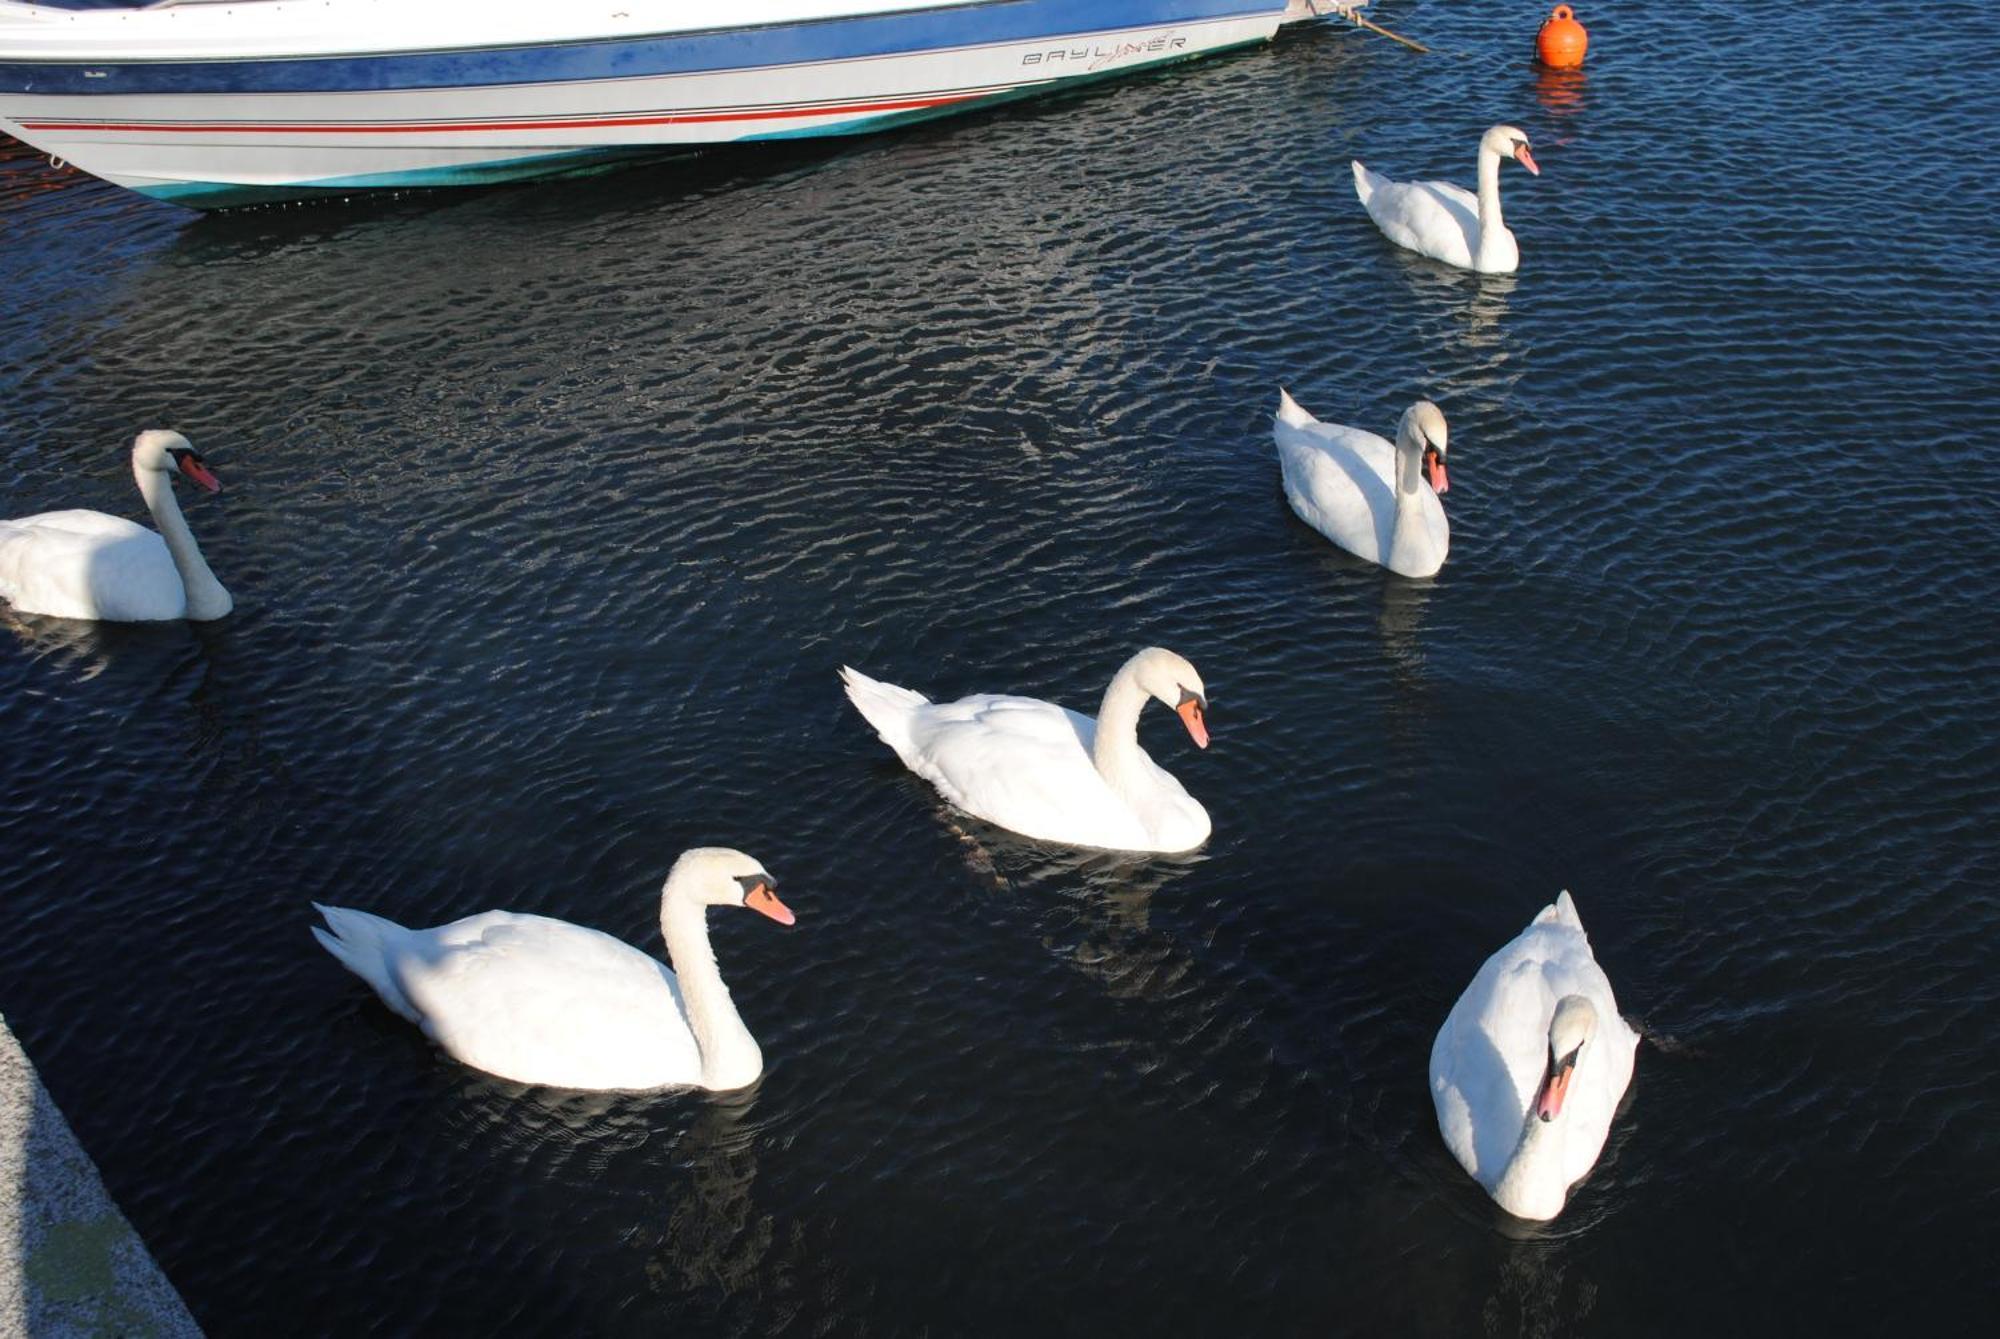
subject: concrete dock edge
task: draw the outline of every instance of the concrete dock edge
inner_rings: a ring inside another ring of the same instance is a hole
[[[5,1021],[0,1016],[0,1339],[66,1339],[108,1335],[199,1339],[201,1334],[184,1303],[106,1191],[95,1165],[85,1153]]]

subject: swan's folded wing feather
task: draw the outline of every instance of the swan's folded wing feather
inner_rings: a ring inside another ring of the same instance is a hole
[[[1371,561],[1379,561],[1376,525],[1359,481],[1326,452],[1304,444],[1280,448],[1286,497],[1296,516],[1346,551]]]
[[[446,1052],[481,1070],[524,1081],[579,1087],[645,1086],[655,1082],[693,1082],[699,1077],[699,1055],[685,1021],[676,980],[664,964],[630,945],[595,930],[543,917],[491,911],[416,936],[394,965],[399,987],[420,1013],[424,1029]],[[658,1077],[684,1067],[685,1078]]]
[[[119,539],[156,534],[146,527],[128,519],[89,509],[69,509],[44,513],[9,521],[0,521],[0,533],[10,529],[50,536],[71,536],[82,539],[97,538]]]
[[[1429,180],[1413,184],[1434,196],[1439,204],[1447,208],[1462,225],[1469,226],[1476,225],[1478,214],[1478,202],[1475,194],[1452,182],[1441,180]]]
[[[1460,1055],[1463,1039],[1459,1025],[1460,1013],[1455,1007],[1435,1038],[1430,1064],[1432,1095],[1441,1134],[1448,1149],[1464,1169],[1476,1179],[1485,1179],[1473,1107],[1465,1089],[1472,1073],[1473,1061]]]
[[[1345,550],[1369,561],[1381,562],[1381,542],[1386,529],[1378,513],[1386,507],[1393,516],[1394,496],[1386,472],[1393,455],[1393,446],[1376,435],[1338,425],[1316,423],[1300,429],[1280,424],[1275,433],[1287,498],[1300,518]]]
[[[1448,182],[1430,181],[1422,182],[1390,182],[1375,192],[1367,205],[1368,212],[1384,234],[1399,245],[1456,265],[1471,266],[1478,229],[1477,198]]]
[[[913,734],[920,751],[913,768],[956,807],[1025,835],[1086,845],[1112,845],[1115,841],[1142,842],[1145,834],[1129,809],[1119,803],[1094,767],[1089,750],[1095,735],[1095,721],[1044,701],[1017,696],[981,695],[923,708]]]
[[[22,612],[88,619],[154,620],[179,618],[185,612],[185,591],[164,540],[155,532],[131,521],[92,510],[74,509],[0,522],[0,596]]]

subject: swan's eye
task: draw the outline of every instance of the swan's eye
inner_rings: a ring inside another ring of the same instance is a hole
[[[736,881],[744,888],[746,898],[760,892],[771,893],[775,892],[775,882],[769,875],[761,873],[736,877]]]
[[[1181,685],[1181,696],[1177,704],[1177,710],[1186,708],[1192,703],[1195,716],[1200,717],[1205,710],[1205,697]]]

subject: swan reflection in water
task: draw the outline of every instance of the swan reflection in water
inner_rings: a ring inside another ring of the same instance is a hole
[[[88,683],[108,675],[107,683],[129,687],[144,700],[135,700],[127,709],[138,710],[164,695],[188,697],[200,711],[206,711],[219,675],[226,672],[233,648],[230,626],[173,620],[153,622],[117,622],[24,614],[0,603],[0,631],[27,652],[28,662],[59,671],[76,683]]]
[[[1421,636],[1425,612],[1434,594],[1434,583],[1431,579],[1411,580],[1392,578],[1383,582],[1376,626],[1380,647],[1398,693],[1398,709],[1418,706],[1425,689],[1425,657]]]
[[[709,1096],[674,1148],[675,1183],[670,1193],[658,1196],[643,1232],[653,1234],[644,1267],[649,1284],[659,1292],[718,1290],[729,1295],[753,1289],[765,1270],[779,1231],[774,1216],[758,1209],[753,1192],[758,1173],[761,1130],[752,1118],[757,1102],[754,1088]]]
[[[1463,1174],[1433,1129],[1423,1148],[1398,1159],[1416,1192],[1432,1196],[1440,1211],[1471,1229],[1474,1245],[1443,1262],[1443,1273],[1432,1281],[1442,1294],[1479,1299],[1480,1328],[1487,1334],[1540,1335],[1566,1333],[1594,1311],[1602,1289],[1579,1246],[1601,1239],[1618,1202],[1631,1199],[1624,1189],[1608,1192],[1601,1188],[1617,1175],[1613,1165],[1631,1132],[1629,1121],[1615,1122],[1592,1181],[1600,1190],[1573,1195],[1560,1217],[1545,1222],[1519,1218],[1503,1210]],[[1629,1088],[1618,1110],[1622,1118],[1633,1094]]]
[[[1492,1243],[1499,1258],[1491,1263],[1497,1273],[1480,1311],[1486,1334],[1542,1335],[1566,1332],[1594,1310],[1600,1290],[1595,1280],[1585,1273],[1566,1239],[1509,1239],[1503,1236]],[[1508,1218],[1510,1223],[1521,1224],[1522,1220]]]
[[[1469,300],[1456,310],[1456,330],[1446,332],[1446,345],[1467,358],[1474,367],[1466,369],[1497,372],[1508,356],[1508,331],[1505,323],[1510,311],[1510,300],[1519,282],[1518,275],[1481,275]],[[1448,393],[1458,389],[1456,375],[1446,377],[1443,389]]]
[[[1200,852],[1150,855],[1045,845],[945,809],[940,820],[959,842],[973,875],[993,891],[1019,896],[1036,918],[1043,945],[1101,984],[1113,998],[1159,998],[1169,993],[1192,967],[1192,960],[1170,935],[1151,931],[1151,900],[1157,891],[1194,869],[1207,858]]]
[[[1447,268],[1412,256],[1402,268],[1419,302],[1419,320],[1424,336],[1439,346],[1435,378],[1409,385],[1407,398],[1426,397],[1436,400],[1456,427],[1460,396],[1490,384],[1511,357],[1511,332],[1508,325],[1512,298],[1521,280],[1517,274],[1485,274]]]
[[[21,614],[0,602],[0,625],[35,661],[46,661],[73,674],[79,682],[91,682],[112,666],[120,640],[146,639],[156,631],[151,627],[125,628],[92,621]],[[185,633],[185,624],[173,630]]]
[[[680,1088],[649,1093],[587,1092],[518,1084],[463,1067],[456,1068],[455,1090],[441,1096],[440,1105],[460,1127],[459,1140],[480,1143],[486,1155],[552,1222],[561,1223],[584,1259],[597,1248],[636,1265],[648,1290],[694,1303],[699,1310],[769,1307],[771,1291],[825,1274],[825,1265],[809,1269],[801,1225],[761,1207],[755,1194],[768,1122],[758,1120],[760,1082],[723,1094]],[[578,1332],[592,1328],[584,1317]]]
[[[197,757],[216,755],[219,762],[230,763],[228,737],[242,724],[228,719],[235,713],[223,688],[231,676],[234,646],[231,627],[174,621],[123,623],[21,614],[0,604],[0,630],[28,653],[26,663],[76,684],[100,682],[97,695],[77,701],[77,707],[130,719],[149,714],[180,715],[181,711],[157,712],[163,702],[186,711],[191,733],[187,751]],[[256,753],[252,727],[252,742],[242,747]]]

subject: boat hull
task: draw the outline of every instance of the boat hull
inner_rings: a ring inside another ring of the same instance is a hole
[[[792,23],[443,50],[212,59],[18,59],[0,34],[0,129],[86,171],[151,196],[206,209],[332,192],[474,184],[600,170],[636,157],[730,142],[857,134],[1183,60],[1271,38],[1285,10],[1276,0],[1001,0]]]

